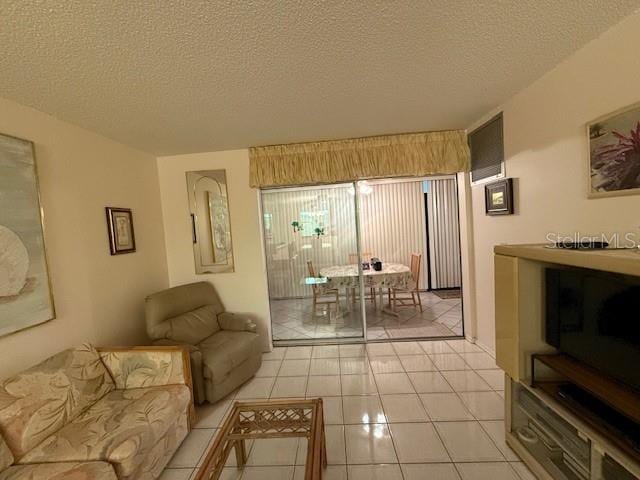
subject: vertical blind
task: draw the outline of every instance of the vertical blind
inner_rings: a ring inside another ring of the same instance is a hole
[[[335,188],[286,189],[262,192],[263,213],[264,217],[269,293],[273,299],[311,296],[311,289],[301,281],[307,274],[307,262],[312,261],[317,274],[325,266],[349,264],[349,255],[357,252],[354,194],[352,186],[342,186]],[[359,212],[362,252],[368,252],[386,262],[400,263],[410,265],[411,252],[423,254],[421,288],[426,288],[428,273],[425,266],[426,222],[423,192],[420,181],[371,185],[370,193],[359,195]],[[314,214],[319,221],[324,222],[325,234],[318,237],[312,234]],[[302,232],[294,232],[291,223],[296,220],[306,223]]]
[[[363,252],[367,251],[387,262],[399,263],[409,266],[412,253],[422,254],[420,289],[426,289],[428,281],[428,270],[426,266],[426,222],[424,196],[421,181],[412,181],[397,183],[375,184],[371,185],[371,194],[360,196],[360,221],[362,236],[362,248]]]
[[[452,288],[457,288],[461,286],[459,227],[457,188],[455,179],[429,180],[430,187],[428,197],[428,204],[427,208],[428,214],[430,265],[431,288],[435,289]]]
[[[383,261],[410,265],[411,253],[422,254],[420,289],[426,289],[430,275],[432,288],[451,288],[461,286],[458,211],[455,179],[429,180],[431,186],[426,213],[422,181],[408,181],[389,183],[371,183],[367,193],[359,194],[359,216],[362,251],[378,257]],[[355,203],[353,186],[349,185],[275,190],[262,192],[269,293],[272,299],[306,297],[311,295],[311,289],[302,281],[308,275],[307,262],[312,261],[317,274],[323,267],[348,264],[350,255],[357,252]],[[427,265],[427,211],[428,218],[431,266]],[[312,232],[316,225],[322,225],[326,233],[319,237]],[[294,220],[303,223],[303,230],[295,232],[291,224]]]
[[[348,264],[349,254],[357,251],[357,245],[355,223],[355,205],[351,185],[321,188],[289,189],[262,192],[262,203],[267,262],[268,285],[270,297],[275,299],[284,298],[306,297],[311,295],[311,288],[303,283],[303,279],[308,276],[307,262],[311,261],[317,275],[322,267]],[[304,229],[295,233],[291,224],[295,221],[301,223]],[[312,230],[321,225],[324,230],[324,235],[317,236]]]

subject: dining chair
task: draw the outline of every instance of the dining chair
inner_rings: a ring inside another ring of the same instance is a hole
[[[358,254],[356,253],[349,253],[349,264],[352,265],[357,265],[359,260],[358,258]],[[371,252],[363,252],[362,255],[362,260],[367,262],[371,261],[370,260],[373,256]]]
[[[316,284],[312,284],[313,302],[312,313],[315,318],[317,305],[328,305],[328,312],[329,312],[331,304],[335,304],[337,312],[339,309],[339,290],[336,288],[328,289],[322,285]],[[307,264],[309,275],[314,278],[318,278],[317,277],[312,261],[308,261]],[[329,295],[331,296],[335,295],[335,300],[333,299],[321,298]]]
[[[365,289],[365,300],[369,300],[373,302],[375,309],[376,305],[376,293],[374,288]],[[358,253],[349,253],[349,265],[357,265],[359,261]],[[354,305],[359,297],[359,288],[351,288],[351,294],[352,302]],[[363,262],[369,262],[374,255],[370,252],[363,252],[361,257]]]
[[[398,288],[389,289],[389,299],[393,310],[399,307],[411,307],[415,308],[419,305],[420,312],[423,312],[419,288],[421,263],[422,255],[414,253],[411,256],[411,261],[410,268],[412,279],[412,285],[408,289]],[[406,293],[410,295],[398,296],[398,293],[402,294]]]

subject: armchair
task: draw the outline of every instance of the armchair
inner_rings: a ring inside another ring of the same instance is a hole
[[[145,302],[145,312],[147,332],[155,345],[180,345],[189,349],[193,379],[195,401],[200,404],[205,400],[214,403],[227,395],[252,377],[260,367],[262,359],[262,348],[260,338],[256,331],[256,325],[248,318],[226,312],[214,287],[209,282],[198,282],[168,289],[148,296]]]

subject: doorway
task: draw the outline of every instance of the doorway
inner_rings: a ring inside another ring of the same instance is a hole
[[[430,287],[436,278],[443,279],[437,260],[445,250],[455,261],[455,252],[441,248],[443,242],[436,242],[444,221],[456,221],[455,231],[459,231],[456,203],[446,203],[448,215],[442,215],[444,205],[439,196],[433,196],[431,209],[424,183],[440,181],[441,177],[361,181],[347,184],[261,190],[262,215],[273,339],[276,344],[338,343],[348,341],[380,341],[402,339],[453,338],[463,336],[461,299],[440,295],[438,290]],[[455,187],[455,176],[445,179]],[[457,260],[459,269],[459,239]]]
[[[390,316],[386,310],[373,312],[366,311],[367,340],[450,338],[463,336],[463,317],[461,293],[459,221],[457,195],[457,178],[453,175],[422,178],[408,178],[368,181],[360,196],[360,234],[362,251],[371,251],[384,261],[410,266],[418,257],[418,268],[412,268],[417,285],[414,297],[419,297],[419,304],[415,305],[413,301],[405,301],[403,306],[398,303],[395,314]],[[409,297],[405,291],[402,296]]]

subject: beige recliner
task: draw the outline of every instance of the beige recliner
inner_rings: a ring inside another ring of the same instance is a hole
[[[248,318],[226,312],[213,286],[207,282],[198,282],[168,289],[148,296],[145,302],[145,309],[147,332],[156,345],[183,345],[189,347],[191,360],[195,401],[200,404],[205,400],[214,403],[227,395],[252,377],[259,368],[262,360],[262,344],[254,323]]]

